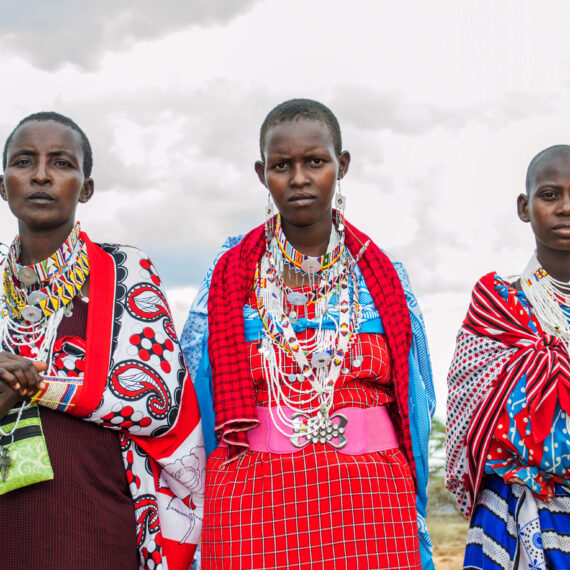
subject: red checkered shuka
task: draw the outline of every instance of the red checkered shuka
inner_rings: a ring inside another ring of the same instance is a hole
[[[256,266],[265,250],[265,226],[261,225],[247,234],[240,243],[224,254],[215,266],[211,282],[208,303],[209,334],[208,347],[213,377],[214,399],[214,409],[216,417],[216,429],[230,448],[230,457],[235,457],[249,448],[246,431],[258,425],[255,403],[255,394],[246,345],[243,318],[243,307],[246,303],[253,283]],[[404,292],[395,268],[387,256],[364,234],[346,221],[345,243],[352,255],[357,256],[365,243],[370,242],[358,264],[382,320],[386,333],[392,363],[394,390],[399,413],[394,417],[397,431],[401,436],[400,444],[410,465],[412,476],[416,479],[410,429],[408,400],[409,382],[408,358],[411,341],[411,325]]]
[[[217,448],[208,459],[204,524],[202,538],[202,569],[207,570],[308,570],[351,569],[387,570],[421,569],[417,528],[414,483],[406,460],[401,450],[395,449],[355,456],[343,455],[325,445],[310,445],[293,454],[274,454],[262,452],[247,452],[227,465],[226,448]]]

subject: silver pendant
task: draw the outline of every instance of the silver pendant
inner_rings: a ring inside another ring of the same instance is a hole
[[[314,368],[323,368],[330,364],[331,358],[330,354],[326,352],[317,352],[312,355],[311,361],[311,366]]]
[[[301,268],[304,272],[309,274],[313,274],[319,271],[321,267],[321,262],[317,259],[319,258],[309,257],[301,263]]]
[[[47,295],[41,291],[32,291],[28,296],[28,303],[31,305],[35,305],[40,303],[48,299]]]
[[[10,456],[8,447],[0,446],[0,471],[2,482],[6,482],[7,474],[9,469],[12,464],[12,460]]]
[[[358,368],[362,365],[362,359],[359,357],[352,359],[352,363],[353,367]]]
[[[38,279],[36,272],[28,267],[24,266],[17,271],[17,278],[20,283],[25,286],[30,286],[36,283]]]
[[[291,292],[287,294],[287,300],[291,305],[300,306],[298,305],[303,305],[307,303],[308,299],[307,295],[304,294],[299,292]]]
[[[35,306],[28,305],[22,309],[21,313],[23,318],[28,322],[35,323],[42,319],[43,313],[41,309]]]

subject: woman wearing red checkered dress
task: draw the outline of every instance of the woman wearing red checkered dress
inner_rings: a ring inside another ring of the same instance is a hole
[[[266,223],[241,238],[231,239],[206,278],[192,309],[181,340],[197,388],[209,456],[201,564],[207,569],[244,568],[432,568],[431,547],[425,525],[428,435],[434,396],[421,316],[401,264],[391,261],[369,238],[346,221],[340,183],[348,171],[350,154],[342,150],[340,129],[334,113],[316,101],[300,99],[284,102],[269,113],[260,130],[261,159],[254,165],[259,178],[269,192]]]

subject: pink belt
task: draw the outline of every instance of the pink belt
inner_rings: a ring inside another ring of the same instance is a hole
[[[283,425],[278,418],[274,407],[272,419],[269,408],[257,406],[257,414],[260,422],[259,426],[247,432],[251,450],[281,454],[296,452],[310,443],[317,444],[327,444],[346,455],[357,455],[399,447],[398,439],[388,411],[384,406],[367,408],[349,407],[342,408],[333,413],[328,422],[313,430],[303,429],[303,421],[308,418],[303,414],[295,414],[294,409],[282,408],[289,420],[295,415],[298,422],[295,432],[292,436],[283,435],[274,424],[274,420],[280,423],[280,427],[288,434],[292,431],[290,426]],[[225,446],[224,441],[219,444]]]

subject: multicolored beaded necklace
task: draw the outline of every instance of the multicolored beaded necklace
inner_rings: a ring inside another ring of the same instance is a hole
[[[545,333],[556,336],[564,341],[570,355],[570,284],[553,278],[542,266],[534,253],[521,275],[521,287],[532,306],[535,315]]]
[[[275,224],[275,243],[279,248],[286,263],[297,271],[301,271],[308,274],[312,274],[324,271],[330,268],[337,263],[341,257],[345,249],[343,239],[339,240],[338,244],[331,250],[320,256],[316,257],[305,255],[295,249],[287,240],[282,227],[280,214],[278,213]]]
[[[319,426],[329,425],[335,386],[340,374],[342,364],[359,325],[358,280],[354,271],[354,262],[345,247],[343,232],[339,235],[333,227],[328,253],[316,259],[299,253],[286,241],[278,216],[274,235],[256,270],[255,283],[256,306],[264,327],[265,335],[258,348],[262,355],[269,394],[269,410],[278,416],[279,422],[272,416],[276,429],[293,439],[296,432],[312,433]],[[286,306],[304,305],[315,302],[315,314],[318,326],[310,338],[302,341],[298,338],[293,326],[297,314]],[[298,272],[311,278],[318,277],[318,285],[309,294],[293,290],[285,285],[283,279],[283,263],[294,266]],[[338,320],[334,319],[329,310],[329,297],[335,290],[338,294]],[[336,325],[333,330],[322,327],[325,316]],[[293,358],[297,373],[290,372],[289,356]],[[295,410],[292,419],[285,412],[284,407]],[[307,260],[318,260],[309,264],[302,264]],[[287,433],[283,430],[282,425],[286,425]]]
[[[9,315],[19,320],[38,321],[42,316],[49,317],[61,308],[69,304],[73,298],[79,294],[89,274],[89,263],[85,244],[80,238],[81,227],[78,221],[62,246],[46,260],[30,266],[23,266],[18,263],[21,252],[20,240],[17,236],[10,248],[5,263],[3,279],[3,301],[1,310],[4,316]],[[31,311],[30,308],[39,310]]]
[[[79,221],[60,248],[46,260],[30,266],[20,266],[21,245],[18,236],[13,242],[4,263],[2,303],[0,309],[3,318],[0,322],[0,339],[5,349],[21,354],[23,346],[27,355],[47,361],[55,340],[57,329],[64,315],[70,313],[73,298],[81,295],[81,290],[89,275],[89,262],[85,243],[80,237],[81,231]]]

